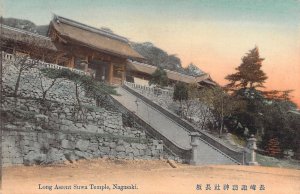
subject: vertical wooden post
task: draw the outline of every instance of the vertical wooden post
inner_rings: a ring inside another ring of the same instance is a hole
[[[84,71],[87,72],[88,70],[88,55],[86,55],[85,58],[86,63]]]
[[[123,64],[122,68],[123,66],[122,71],[122,77],[121,84],[123,84],[126,78],[126,64]]]
[[[109,84],[112,84],[113,80],[113,65],[110,61],[109,68],[109,76],[108,81],[109,79]]]
[[[70,62],[69,66],[70,68],[74,68],[74,65],[75,61],[74,56],[72,56]]]
[[[71,67],[71,62],[72,58],[69,58],[68,62],[67,67]]]
[[[58,55],[55,59],[55,64],[58,64]]]

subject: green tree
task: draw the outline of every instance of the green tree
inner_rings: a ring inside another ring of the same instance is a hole
[[[159,87],[164,87],[168,85],[168,79],[166,71],[161,68],[157,68],[153,74],[152,73],[151,78],[149,82],[149,85],[155,84],[161,86]]]
[[[242,131],[238,129],[247,129],[252,134],[257,134],[262,141],[259,147],[266,149],[272,148],[275,144],[281,148],[277,150],[292,149],[297,152],[299,146],[292,146],[294,145],[298,145],[299,133],[299,115],[295,114],[288,114],[291,110],[296,109],[296,106],[292,103],[290,94],[293,90],[277,91],[279,90],[264,91],[260,91],[259,88],[264,87],[264,84],[267,78],[266,74],[261,70],[263,58],[260,57],[258,48],[256,47],[248,52],[242,59],[241,65],[236,68],[237,72],[229,75],[226,78],[229,82],[225,88],[230,91],[233,98],[242,98],[246,103],[246,107],[244,111],[240,111],[233,115],[235,121],[236,127],[235,131]]]
[[[272,90],[270,91],[264,91],[263,93],[266,98],[270,100],[276,100],[291,101],[291,96],[292,98],[291,93],[294,91],[292,90],[282,90],[284,91],[276,90]]]
[[[180,114],[182,117],[184,113],[183,110],[183,101],[188,100],[188,88],[187,84],[186,84],[182,82],[177,82],[174,87],[173,98],[174,101],[179,101],[180,103]]]
[[[262,92],[257,89],[264,87],[264,83],[267,78],[266,74],[261,70],[263,60],[260,56],[258,47],[256,47],[251,50],[242,58],[242,62],[236,69],[236,73],[228,75],[224,78],[230,82],[224,87],[228,90],[233,92],[233,96],[239,98],[243,98],[246,102],[246,110],[235,115],[237,119],[242,125],[244,129],[248,129],[250,132],[255,134],[261,129],[263,125],[263,121],[261,117],[261,110],[264,105],[265,98]]]
[[[182,112],[186,119],[191,119],[191,118],[198,110],[197,111],[198,106],[197,106],[199,102],[198,101],[197,99],[199,95],[198,83],[194,83],[192,84],[175,84],[177,85],[176,90],[176,94],[172,96],[175,97],[175,99],[179,100],[183,106]],[[186,91],[187,89],[187,93]]]
[[[188,84],[188,100],[185,100],[183,104],[184,104],[186,110],[185,113],[186,119],[189,119],[198,126],[201,130],[205,128],[210,121],[212,120],[213,116],[209,106],[206,105],[208,104],[203,103],[203,99],[208,99],[212,96],[208,96],[212,93],[206,92],[209,90],[204,89],[200,89],[198,83],[191,83],[193,84]],[[196,119],[191,119],[194,117]]]
[[[261,135],[261,133],[263,129],[263,123],[262,110],[263,110],[266,103],[265,98],[262,92],[257,90],[253,88],[247,88],[245,89],[241,89],[236,92],[232,97],[235,98],[243,99],[245,103],[245,109],[242,111],[236,112],[238,113],[234,115],[234,118],[238,120],[241,126],[243,126],[240,128],[244,130],[239,134],[244,134],[244,131],[248,131],[249,134],[256,134]]]
[[[236,68],[237,72],[233,74],[228,75],[225,79],[227,79],[230,83],[226,87],[230,90],[236,90],[248,88],[255,88],[264,87],[263,85],[265,81],[267,78],[266,74],[261,70],[263,58],[261,58],[259,52],[258,47],[256,47],[248,52],[242,59],[242,63]]]
[[[202,95],[199,97],[199,101],[203,103],[207,106],[208,106],[214,117],[216,121],[216,125],[218,129],[220,138],[222,136],[224,129],[224,120],[236,114],[241,111],[245,108],[245,102],[239,98],[235,98],[227,94],[225,90],[224,90],[220,87],[216,86],[218,87],[209,88],[205,88],[201,90]]]
[[[177,82],[179,83],[176,83],[174,87],[173,100],[178,101],[188,100],[188,88],[187,84],[186,84],[182,82]]]
[[[291,113],[291,110],[296,109],[296,105],[289,101],[275,100],[263,107],[262,113],[263,121],[264,132],[262,137],[263,141],[262,142],[261,147],[267,149],[268,147],[267,142],[274,138],[278,139],[280,147],[282,151],[286,149],[292,149],[295,151],[297,151],[298,144],[297,141],[299,139],[300,123],[300,118],[299,114]]]

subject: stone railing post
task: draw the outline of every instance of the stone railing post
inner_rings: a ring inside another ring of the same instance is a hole
[[[200,157],[198,152],[199,148],[200,140],[200,135],[201,137],[200,133],[196,132],[192,132],[190,133],[191,139],[191,144],[190,144],[192,147],[192,152],[190,162],[191,165],[198,165],[199,163],[199,162],[198,158]]]
[[[253,134],[252,134],[250,138],[248,139],[247,144],[247,145],[244,151],[245,161],[247,165],[252,165],[250,166],[257,165],[258,165],[258,162],[256,160],[256,153],[257,147],[256,143],[257,141]]]

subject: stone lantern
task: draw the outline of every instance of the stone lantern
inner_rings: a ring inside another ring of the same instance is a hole
[[[248,139],[247,144],[247,145],[244,151],[245,151],[245,156],[246,164],[251,165],[258,165],[258,162],[256,160],[256,153],[257,147],[256,143],[257,141],[253,134],[252,134],[250,138]]]

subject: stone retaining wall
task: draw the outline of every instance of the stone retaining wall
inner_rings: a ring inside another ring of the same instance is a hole
[[[4,130],[2,138],[2,162],[4,166],[15,165],[21,165],[46,164],[61,163],[65,161],[69,161],[72,162],[79,159],[103,158],[104,157],[122,159],[161,159],[163,152],[163,145],[161,141],[151,139],[131,138],[125,138],[121,136],[111,136],[102,134],[88,133],[70,133],[42,131],[41,132],[19,131]]]
[[[43,75],[39,68],[31,68],[22,72],[20,79],[20,84],[18,92],[19,96],[34,98],[42,98],[43,94],[43,87],[45,91],[52,84],[53,80]],[[76,103],[75,85],[74,82],[64,79],[57,79],[52,88],[48,92],[46,98],[51,101],[56,101],[65,103],[69,104],[72,103]],[[8,94],[13,93],[19,72],[19,68],[8,62],[3,62],[3,90]],[[87,97],[83,88],[79,87],[79,95],[82,103],[85,104],[96,105],[95,100]]]
[[[99,133],[104,133],[130,137],[137,137],[146,138],[145,132],[132,127],[127,127],[123,126],[122,113],[110,111],[96,107],[82,107],[82,109],[78,111],[74,105],[70,105],[57,102],[46,102],[52,107],[45,107],[46,105],[40,101],[35,99],[24,99],[9,97],[4,97],[2,104],[2,108],[3,112],[7,113],[8,121],[11,117],[12,122],[7,121],[8,125],[4,124],[7,128],[12,130],[19,129],[41,130],[62,131],[77,131]],[[19,116],[21,123],[15,122]],[[21,121],[26,120],[25,123]]]
[[[51,85],[53,80],[42,75],[38,68],[33,68],[23,72],[21,77],[18,98],[12,97],[14,87],[17,80],[18,70],[13,64],[9,64],[5,62],[3,65],[4,69],[3,80],[3,91],[4,97],[1,102],[2,123],[4,128],[2,149],[3,149],[3,165],[36,164],[46,164],[59,163],[67,160],[71,161],[83,158],[83,159],[102,157],[136,159],[158,159],[162,157],[170,158],[170,154],[163,151],[163,142],[147,136],[144,130],[144,126],[137,127],[129,116],[120,112],[110,101],[106,101],[102,108],[98,107],[93,99],[87,97],[82,88],[80,90],[81,107],[78,106],[75,95],[74,83],[70,81],[62,79],[56,81],[53,87],[49,91],[45,100],[42,100],[42,88],[47,88]]]

